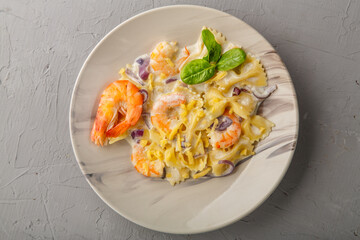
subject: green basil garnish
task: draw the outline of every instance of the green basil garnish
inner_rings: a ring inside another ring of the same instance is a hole
[[[209,62],[210,63],[216,63],[219,59],[221,56],[221,54],[222,48],[220,44],[216,42],[214,35],[207,29],[204,29],[202,32],[202,39],[208,51],[208,53],[203,59]]]
[[[198,84],[204,82],[209,79],[214,75],[216,65],[210,63],[203,59],[197,59],[192,61],[191,61],[185,65],[181,72],[180,76],[183,82],[190,85],[194,84]]]
[[[240,65],[244,62],[246,58],[246,54],[243,50],[239,48],[235,48],[228,51],[221,55],[222,48],[220,44],[216,42],[214,35],[207,29],[202,30],[202,39],[209,53],[202,59],[196,59],[186,64],[181,71],[180,76],[181,80],[185,83],[190,85],[197,84],[204,82],[211,78],[215,73],[215,69],[222,71],[227,71],[232,69]]]
[[[234,48],[224,53],[221,57],[217,64],[217,69],[220,71],[227,71],[232,69],[238,66],[244,62],[246,57],[246,54],[242,49],[238,48]]]

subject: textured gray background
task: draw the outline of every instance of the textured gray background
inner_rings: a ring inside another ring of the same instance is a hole
[[[290,1],[286,0],[200,1],[96,1],[46,1],[0,0],[0,205],[0,239],[159,239],[163,240],[198,239],[354,239],[360,238],[360,81],[360,1],[322,0]],[[92,49],[106,33],[128,18],[151,8],[178,3],[190,3],[212,7],[239,17],[263,34],[278,51],[292,76],[298,96],[300,112],[300,135],[297,150],[290,168],[281,184],[268,200],[254,212],[242,220],[218,231],[195,235],[170,235],[147,230],[128,221],[114,212],[97,197],[81,174],[73,154],[68,131],[68,114],[71,92],[81,66]]]

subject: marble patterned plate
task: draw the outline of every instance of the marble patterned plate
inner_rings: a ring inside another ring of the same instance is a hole
[[[125,218],[144,227],[163,232],[187,234],[214,230],[232,223],[247,215],[265,201],[278,185],[287,170],[293,155],[298,133],[298,110],[296,96],[292,82],[286,68],[273,48],[258,32],[242,21],[226,13],[213,9],[197,6],[179,5],[154,9],[135,16],[116,27],[99,42],[86,60],[79,74],[73,92],[70,109],[70,132],[72,144],[76,158],[82,171],[90,185],[103,201]],[[130,147],[125,141],[101,148],[96,146],[90,142],[90,133],[101,92],[108,84],[118,78],[118,70],[127,63],[131,63],[137,56],[150,51],[161,40],[177,40],[181,45],[195,43],[203,26],[208,26],[222,32],[230,41],[240,45],[260,59],[267,72],[269,84],[276,84],[278,89],[263,105],[261,114],[276,124],[269,137],[260,143],[255,150],[257,154],[248,161],[237,167],[232,175],[222,178],[189,180],[173,187],[167,181],[147,178],[137,173],[130,162]]]

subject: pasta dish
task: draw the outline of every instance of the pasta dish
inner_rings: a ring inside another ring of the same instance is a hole
[[[247,52],[239,46],[230,42],[220,33],[213,29],[204,27],[198,39],[194,44],[180,48],[177,42],[165,41],[158,43],[150,53],[139,56],[133,63],[119,70],[120,79],[111,83],[102,93],[91,133],[91,140],[96,144],[102,146],[126,139],[132,147],[131,161],[137,171],[147,177],[162,177],[174,185],[190,178],[196,179],[206,176],[217,177],[229,175],[241,160],[255,154],[254,148],[257,143],[269,135],[275,124],[258,114],[259,105],[276,90],[276,86],[268,86],[266,73],[259,59]]]

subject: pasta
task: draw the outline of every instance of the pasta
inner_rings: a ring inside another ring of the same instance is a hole
[[[239,53],[239,47],[227,41],[221,33],[209,28],[203,28],[202,34],[195,44],[179,49],[177,42],[160,42],[151,53],[140,56],[135,61],[119,71],[121,81],[126,83],[127,90],[125,103],[118,103],[118,108],[109,121],[104,134],[102,141],[95,141],[97,116],[92,134],[92,140],[99,145],[108,143],[112,144],[125,138],[133,146],[132,162],[136,169],[145,176],[154,177],[163,177],[173,185],[181,182],[189,178],[197,179],[206,176],[222,176],[241,160],[254,154],[255,143],[268,136],[275,125],[270,121],[257,114],[257,109],[263,100],[254,95],[252,91],[267,88],[267,77],[261,62],[248,52],[243,62],[234,67],[237,63],[225,57]],[[196,63],[207,66],[210,70],[202,75],[186,75],[190,65]],[[189,81],[198,81],[195,77],[210,74],[207,80],[196,84],[187,84],[183,77],[183,71]],[[133,99],[136,94],[142,94],[143,101],[134,105]],[[129,95],[129,86],[133,85],[134,93]],[[213,41],[211,50],[207,41]],[[211,36],[207,39],[203,35],[207,34]],[[134,124],[131,121],[138,117]],[[233,164],[224,164],[229,161]]]

